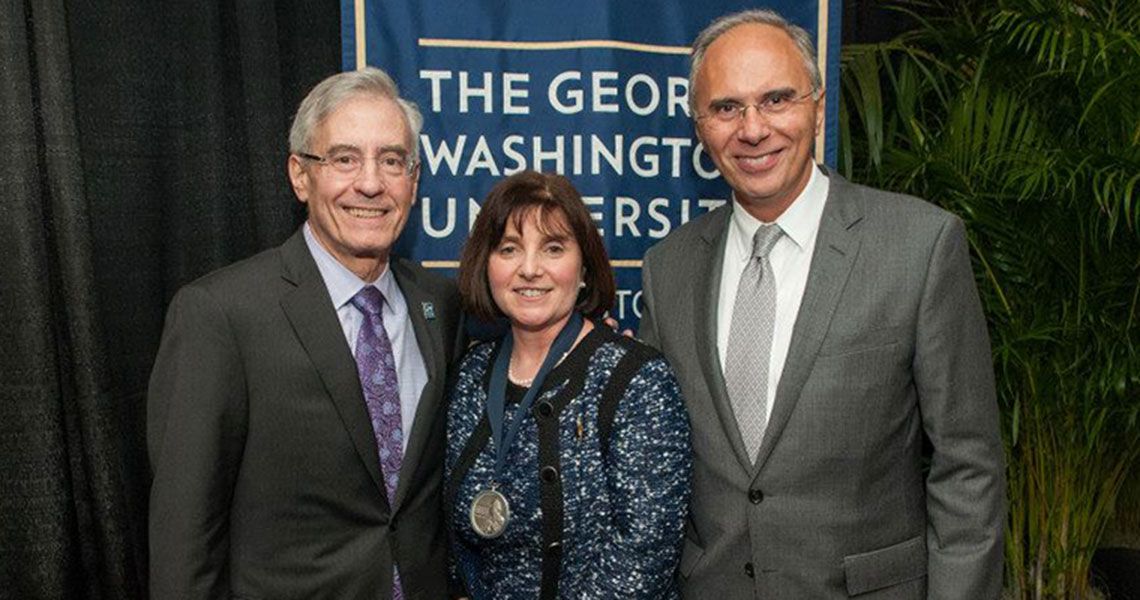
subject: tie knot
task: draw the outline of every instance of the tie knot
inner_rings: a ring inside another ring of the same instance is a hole
[[[752,242],[752,258],[763,258],[767,256],[775,244],[783,233],[783,231],[776,223],[770,224],[762,224],[754,234]]]
[[[379,315],[385,299],[381,292],[374,286],[368,285],[361,289],[350,301],[356,308],[365,314],[371,316],[375,316]]]

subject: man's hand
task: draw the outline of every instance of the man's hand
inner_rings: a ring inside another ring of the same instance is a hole
[[[603,319],[603,323],[612,329],[617,332],[619,325],[618,321],[611,316],[608,316]],[[628,328],[620,332],[623,336],[633,338],[634,334],[632,330]]]

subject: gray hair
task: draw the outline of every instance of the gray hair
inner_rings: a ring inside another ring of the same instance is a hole
[[[689,104],[691,115],[696,116],[695,93],[697,76],[702,65],[707,48],[723,34],[740,25],[751,24],[759,24],[772,26],[781,29],[791,38],[800,54],[805,68],[811,80],[813,98],[822,90],[822,78],[817,62],[817,56],[811,35],[803,28],[791,23],[775,11],[768,9],[753,9],[726,15],[715,20],[698,35],[693,44],[691,54],[691,66],[689,78]]]
[[[338,73],[323,80],[312,89],[301,103],[294,118],[289,135],[289,151],[294,154],[309,152],[313,134],[317,127],[346,101],[363,96],[369,96],[389,99],[395,101],[403,113],[409,130],[409,148],[413,153],[410,157],[418,161],[419,153],[419,138],[423,123],[423,116],[415,104],[400,97],[396,84],[388,74],[376,67],[365,67],[358,70]]]

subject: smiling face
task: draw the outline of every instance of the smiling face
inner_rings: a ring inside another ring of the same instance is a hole
[[[345,101],[315,129],[307,152],[321,157],[348,150],[364,157],[363,166],[355,176],[342,174],[329,165],[293,155],[289,157],[289,172],[292,186],[299,200],[308,205],[308,222],[315,237],[331,255],[365,281],[373,281],[383,272],[392,246],[403,229],[416,196],[418,171],[405,175],[395,176],[383,174],[375,158],[393,150],[415,159],[409,146],[410,131],[403,113],[394,100],[373,96],[359,96]]]
[[[488,258],[487,275],[491,295],[496,305],[510,320],[513,328],[556,335],[568,318],[576,303],[583,274],[582,253],[562,213],[542,215],[539,208],[532,208],[522,219],[522,231],[518,229],[515,218],[508,219],[502,238]]]
[[[707,151],[734,191],[736,199],[752,214],[763,221],[774,221],[795,199],[807,184],[814,161],[812,155],[816,133],[823,124],[824,99],[813,100],[809,97],[777,115],[763,115],[754,107],[746,109],[741,119],[726,123],[710,118],[697,120],[697,132]],[[709,114],[714,107],[732,103],[743,105],[759,104],[774,96],[797,97],[812,91],[811,78],[792,39],[781,29],[769,25],[750,23],[731,28],[709,46],[696,77],[695,106],[698,114]]]

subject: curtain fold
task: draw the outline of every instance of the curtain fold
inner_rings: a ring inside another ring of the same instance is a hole
[[[67,43],[61,5],[49,2],[38,5],[8,3],[0,40],[4,86],[0,101],[0,137],[10,143],[12,155],[0,164],[0,179],[10,198],[0,273],[3,284],[4,377],[0,418],[0,444],[5,470],[0,519],[4,534],[3,575],[14,584],[4,586],[0,594],[12,597],[63,596],[68,589],[86,585],[86,575],[96,558],[94,548],[101,533],[91,518],[91,499],[105,483],[88,476],[89,466],[82,449],[84,415],[76,398],[99,386],[86,358],[92,341],[88,327],[93,323],[88,278],[85,210],[78,175],[78,142],[71,112],[70,80],[60,63],[67,61]],[[74,243],[76,252],[59,252]],[[64,300],[75,293],[74,302]]]
[[[6,150],[0,169],[6,219],[0,225],[0,519],[0,598],[146,598],[146,498],[150,478],[145,449],[145,390],[167,303],[177,288],[197,276],[283,241],[302,216],[285,178],[286,136],[292,107],[312,84],[339,69],[339,2],[172,2],[161,5],[135,0],[66,3],[62,0],[4,1],[0,3],[0,135]]]

